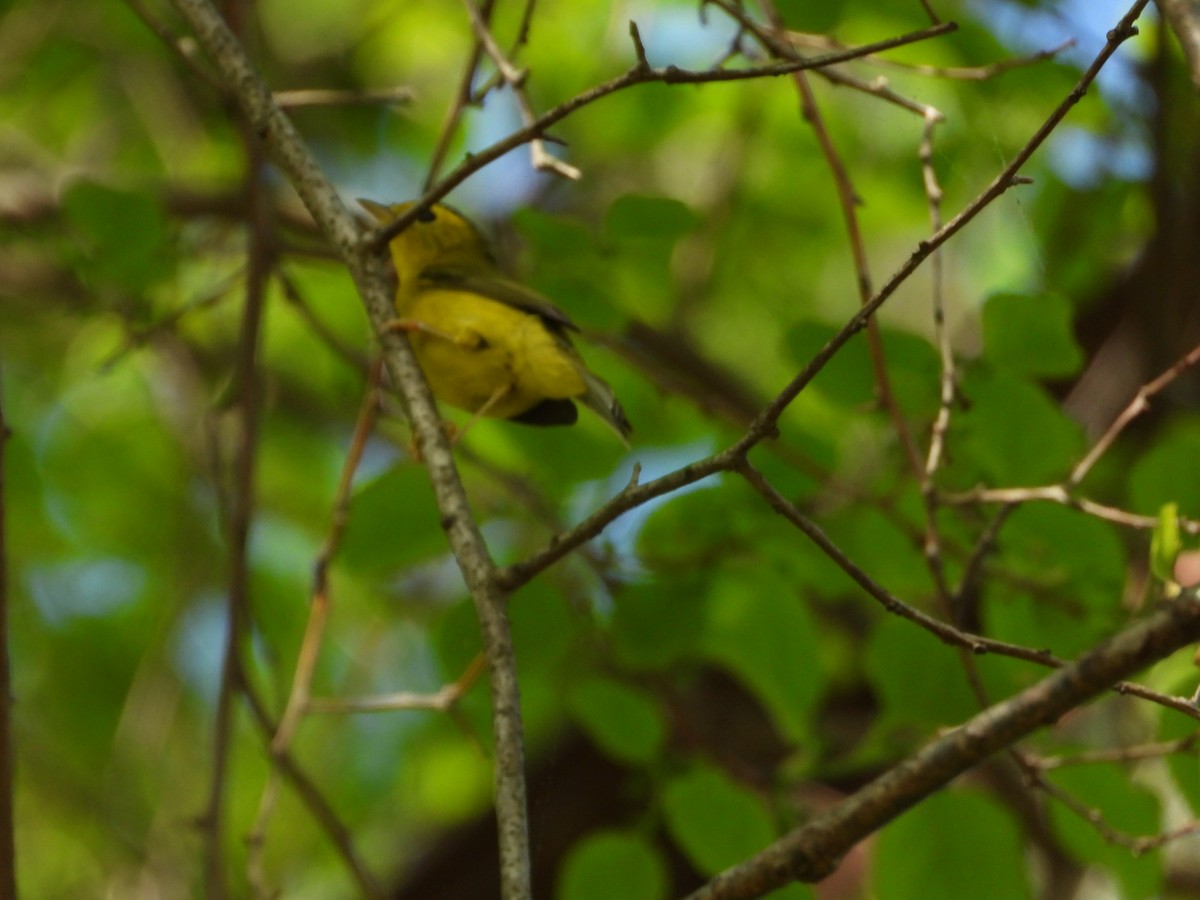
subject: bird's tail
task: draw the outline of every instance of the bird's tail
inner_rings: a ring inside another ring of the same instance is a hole
[[[586,393],[578,399],[595,413],[616,432],[626,447],[630,446],[629,437],[632,431],[632,427],[612,389],[605,381],[585,369],[582,373],[587,387]]]

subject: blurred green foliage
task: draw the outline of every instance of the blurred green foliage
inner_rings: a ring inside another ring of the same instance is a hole
[[[16,0],[0,8],[0,384],[9,429],[5,466],[16,729],[19,874],[27,896],[190,896],[202,882],[198,826],[212,780],[212,735],[229,589],[229,517],[240,428],[237,382],[247,253],[245,147],[202,58],[185,65],[125,4]],[[981,706],[957,653],[883,608],[735,476],[724,474],[638,508],[510,599],[532,768],[579,733],[624,769],[636,814],[579,838],[554,876],[562,900],[675,897],[672,858],[707,876],[744,859],[816,809],[809,787],[841,795]],[[728,445],[859,308],[858,286],[834,183],[789,78],[697,86],[641,85],[585,107],[551,128],[549,150],[584,172],[578,184],[533,171],[522,148],[472,176],[448,199],[488,225],[512,268],[598,338],[581,349],[620,395],[636,431],[628,453],[595,421],[544,432],[489,420],[472,427],[458,458],[476,515],[499,563],[521,560],[621,490],[639,463],[643,482]],[[1027,175],[945,248],[943,295],[958,374],[936,487],[950,491],[1060,483],[1094,438],[1064,410],[1058,387],[1085,366],[1072,318],[1137,255],[1152,226],[1147,187],[1105,155],[1151,159],[1126,94],[1106,84],[1071,113],[1075,144],[1034,156]],[[926,556],[927,511],[893,419],[881,404],[867,336],[855,336],[783,415],[780,439],[754,450],[754,464],[870,577],[908,603],[1003,639],[1073,657],[1133,616],[1150,534],[1061,505],[1025,504],[1009,515],[981,566],[970,609],[943,609]],[[285,703],[371,355],[368,324],[349,280],[274,171],[276,268],[269,286],[258,365],[261,408],[250,541],[251,681],[274,717]],[[454,4],[266,0],[246,7],[245,40],[273,88],[412,89],[410,103],[298,107],[291,115],[343,197],[416,197],[473,41],[465,13]],[[328,578],[332,608],[313,683],[320,698],[437,689],[461,676],[481,647],[473,609],[448,551],[431,491],[394,397],[365,448]],[[332,806],[372,871],[401,881],[439,837],[488,814],[490,723],[485,673],[450,713],[419,711],[305,717],[291,752]],[[1039,839],[1004,793],[975,783],[926,800],[880,834],[858,888],[880,898],[1032,895],[1026,848]],[[626,22],[636,18],[652,63],[704,69],[751,42],[717,7],[663,0],[597,7],[543,0],[518,58],[537,112],[622,72],[635,61]],[[948,218],[979,192],[1070,90],[1094,41],[1080,51],[979,81],[861,62],[844,70],[944,112],[931,148]],[[918,152],[924,121],[910,110],[813,78],[819,109],[861,201],[856,212],[874,283],[881,284],[930,232]],[[1089,497],[1152,517],[1165,502],[1200,517],[1200,417],[1176,411],[1160,431],[1116,444],[1086,482]],[[942,362],[933,326],[929,265],[904,284],[879,315],[883,359],[898,410],[923,461],[940,403]],[[1132,834],[1156,833],[1167,801],[1197,812],[1194,753],[1135,781],[1128,766],[1073,767],[1052,780]],[[286,897],[351,896],[354,883],[303,801],[285,789],[265,838],[263,866]],[[1047,32],[1033,49],[1016,40],[1010,20],[1054,5],[1032,3],[1002,19],[989,4],[934,3],[962,29],[887,57],[936,67],[978,67],[1057,43]],[[1162,858],[1135,858],[1077,814],[1046,800],[1059,851],[1127,897],[1162,896]],[[921,4],[892,0],[775,4],[784,24],[855,44],[925,27]],[[1141,706],[1099,707],[1036,741],[1046,754],[1190,734],[1183,716]],[[245,885],[246,844],[268,774],[267,735],[239,711],[227,782],[233,883]],[[998,507],[961,501],[936,510],[945,579],[962,578]],[[446,169],[521,125],[510,90],[469,109],[449,144]],[[696,691],[722,722],[764,721],[777,751],[738,762],[742,723],[713,728],[730,746],[688,730]],[[1030,664],[983,659],[979,685],[995,701],[1041,676]],[[513,45],[522,5],[497,3],[493,28],[502,47]],[[1162,690],[1190,692],[1177,664],[1149,677]],[[714,671],[735,687],[736,701],[702,694]],[[173,35],[186,33],[167,7],[149,10]]]

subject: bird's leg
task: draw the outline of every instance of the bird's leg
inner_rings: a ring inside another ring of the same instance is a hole
[[[498,403],[510,394],[514,390],[514,385],[511,381],[498,386],[489,397],[471,416],[452,438],[452,443],[457,443],[478,420],[483,417]]]
[[[506,397],[514,388],[514,384],[510,382],[498,387],[480,407],[475,411],[464,425],[460,428],[449,422],[442,422],[443,428],[451,445],[456,444],[476,422],[487,414],[489,410]],[[409,446],[409,454],[415,461],[420,462],[424,459],[419,442],[414,434]]]
[[[486,349],[489,345],[488,341],[479,333],[471,329],[464,329],[455,334],[443,331],[418,320],[404,319],[395,319],[386,323],[383,330],[391,332],[397,331],[410,333],[417,332],[441,338],[448,341],[465,350],[474,351]]]
[[[389,332],[420,332],[448,340],[454,343],[458,342],[455,336],[435,328],[421,321],[409,319],[394,319],[383,325],[383,330]]]

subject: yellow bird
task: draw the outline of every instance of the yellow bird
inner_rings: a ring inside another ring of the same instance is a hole
[[[548,300],[502,274],[484,237],[472,222],[447,205],[436,205],[420,212],[414,222],[389,243],[398,281],[395,329],[408,332],[417,359],[436,398],[478,416],[502,418],[533,425],[569,425],[577,421],[576,399],[592,410],[627,443],[632,429],[610,386],[588,370],[569,340],[568,331],[578,330],[565,313]],[[363,199],[358,202],[382,224],[390,223],[413,207],[411,201],[389,206]]]

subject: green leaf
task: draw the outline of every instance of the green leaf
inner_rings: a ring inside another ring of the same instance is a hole
[[[996,579],[989,584],[983,610],[990,634],[1030,646],[1050,648],[1059,655],[1068,657],[1087,648],[1117,627],[1125,616],[1119,601],[1124,587],[1127,553],[1112,524],[1056,504],[1027,504],[1012,514],[1000,536],[997,566],[1011,577],[1007,580]]]
[[[650,580],[626,587],[615,596],[615,609],[611,626],[611,635],[614,655],[621,664],[635,670],[665,668],[683,659],[695,656],[704,633],[707,597],[704,579],[697,576],[675,578],[659,581]]]
[[[1072,308],[1064,298],[1051,294],[1036,296],[1013,294],[996,294],[989,298],[983,308],[984,355],[997,369],[1034,378],[1062,378],[1078,372],[1083,360],[1082,353],[1075,340],[1071,324]]]
[[[762,521],[758,502],[743,484],[724,478],[685,493],[668,496],[650,512],[638,533],[636,549],[640,558],[649,565],[669,569],[709,556],[718,546],[725,555],[752,548]],[[713,515],[713,509],[721,509],[721,515]]]
[[[530,263],[524,273],[529,284],[567,312],[572,319],[585,329],[615,330],[623,324],[624,317],[612,298],[611,261],[603,254],[601,244],[595,233],[570,216],[548,214],[535,209],[523,208],[513,215],[513,220],[529,248]]]
[[[568,704],[574,718],[602,749],[617,759],[634,763],[646,763],[651,761],[661,752],[665,731],[662,716],[653,698],[647,693],[629,685],[606,678],[594,677],[576,684],[570,691]]]
[[[379,574],[425,559],[447,550],[444,534],[438,524],[439,516],[428,477],[422,466],[412,463],[401,463],[355,490],[350,503],[347,526],[336,561],[353,569]]]
[[[866,649],[865,668],[882,706],[880,719],[875,726],[883,733],[899,725],[952,726],[978,711],[978,706],[966,684],[955,650],[936,641],[919,630],[916,625],[893,616],[877,621]]]
[[[936,349],[925,338],[896,329],[881,329],[881,338],[891,387],[902,411],[911,415],[931,415],[938,402],[940,362]],[[832,401],[844,406],[859,407],[873,402],[877,395],[874,374],[865,330],[843,345],[812,381],[812,385]],[[789,330],[784,341],[792,358],[799,366],[807,365],[837,332],[838,328],[815,319],[805,319]]]
[[[1165,758],[1174,788],[1179,792],[1179,797],[1188,805],[1190,813],[1195,818],[1200,811],[1200,756],[1194,746],[1184,752],[1170,753]],[[1162,708],[1159,712],[1160,722],[1156,739],[1166,741],[1184,739],[1194,739],[1194,720]],[[1178,689],[1166,688],[1172,695],[1189,695],[1195,691],[1195,663],[1189,658],[1182,678],[1177,679]],[[1162,689],[1156,684],[1156,689]]]
[[[1200,517],[1200,478],[1196,478],[1197,462],[1200,458],[1200,418],[1193,415],[1174,423],[1158,439],[1134,464],[1130,478],[1131,505],[1136,511],[1152,515],[1158,514],[1164,504],[1176,503],[1181,514],[1186,517]]]
[[[918,545],[913,539],[915,524],[906,531],[893,510],[890,515],[864,504],[854,504],[846,507],[828,521],[827,534],[855,564],[867,572],[886,573],[884,580],[886,588],[894,594],[905,596],[930,594],[933,587],[928,568]],[[862,589],[854,584],[853,591],[858,592]]]
[[[509,599],[508,609],[512,638],[518,661],[523,669],[555,672],[558,666],[570,657],[574,639],[580,628],[586,627],[584,620],[570,609],[566,598],[550,583],[543,581],[533,581]]]
[[[1131,781],[1125,768],[1118,765],[1095,764],[1061,769],[1051,774],[1052,781],[1088,808],[1098,811],[1108,826],[1131,835],[1152,835],[1161,831],[1161,807],[1152,791]],[[1108,868],[1121,884],[1123,898],[1144,898],[1161,896],[1163,858],[1155,853],[1135,857],[1127,848],[1106,840],[1093,823],[1058,802],[1048,806],[1054,829],[1068,850],[1078,857]]]
[[[872,874],[877,900],[926,900],[930,898],[969,898],[976,900],[1016,900],[1033,896],[1021,833],[1011,814],[991,798],[973,791],[943,790],[929,796],[880,832]]]
[[[626,195],[617,199],[609,209],[605,224],[605,235],[613,242],[647,241],[670,244],[700,224],[700,218],[680,201],[668,198],[636,195]]]
[[[680,201],[657,197],[626,196],[618,199],[610,208],[605,225],[605,237],[613,249],[601,282],[607,288],[612,303],[619,305],[624,312],[653,323],[664,321],[676,302],[678,287],[671,275],[671,258],[677,239],[697,225],[697,217]]]
[[[1084,444],[1081,430],[1042,389],[1026,381],[1002,375],[993,375],[975,369],[963,382],[962,393],[969,405],[966,413],[954,419],[951,431],[953,445],[959,453],[954,465],[972,464],[998,484],[1027,484],[1062,479]],[[962,435],[958,441],[953,438],[956,431]]]
[[[1157,522],[1152,534],[1150,552],[1150,568],[1153,576],[1162,582],[1168,596],[1178,596],[1181,587],[1175,580],[1175,565],[1182,548],[1177,503],[1167,503],[1160,509]]]
[[[874,381],[865,330],[851,338],[825,365],[810,384],[836,403],[855,406],[869,403],[874,397]],[[787,348],[795,362],[802,366],[806,366],[839,330],[818,320],[806,319],[789,329],[785,338]]]
[[[700,767],[688,773],[668,782],[663,795],[663,808],[667,829],[675,842],[698,870],[707,875],[713,875],[763,849],[775,836],[775,830],[766,808],[759,798],[714,768]]]
[[[797,742],[808,732],[810,714],[820,695],[823,682],[818,663],[817,630],[801,595],[769,569],[732,568],[721,572],[712,581],[707,607],[704,654],[730,671],[761,700],[785,736]]]
[[[594,833],[572,847],[559,874],[556,900],[612,900],[615,896],[627,900],[661,900],[668,896],[669,881],[667,867],[658,850],[640,835],[626,831],[611,830]]]
[[[168,230],[158,201],[148,194],[118,190],[82,180],[73,185],[63,199],[64,210],[78,240],[78,249],[83,253],[83,268],[101,280],[113,282],[132,291],[140,291],[170,273]]]
[[[845,10],[845,3],[838,0],[827,0],[821,3],[813,3],[808,0],[778,0],[774,4],[782,22],[790,29],[814,34],[832,32],[841,21]]]

